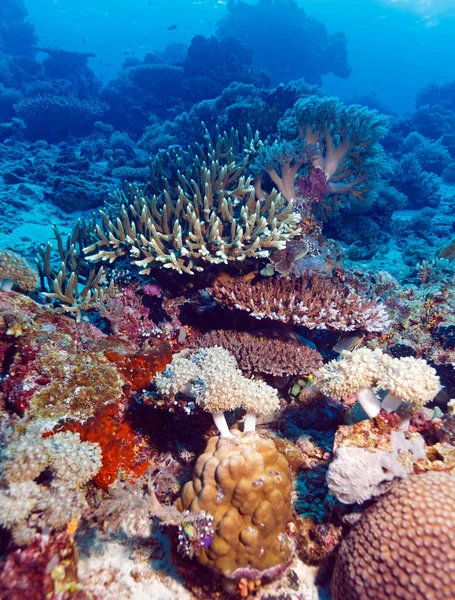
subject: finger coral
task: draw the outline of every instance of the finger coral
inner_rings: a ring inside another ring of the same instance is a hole
[[[97,444],[81,442],[79,434],[69,432],[59,433],[45,439],[37,433],[31,430],[10,443],[2,452],[2,461],[0,465],[0,524],[12,530],[15,541],[18,545],[27,545],[33,541],[37,531],[45,529],[61,529],[71,522],[79,519],[86,505],[84,494],[81,487],[97,474],[101,466],[101,451]],[[40,475],[43,481],[38,483]]]
[[[286,528],[292,517],[291,495],[292,489],[292,475],[286,460],[277,450],[272,440],[262,438],[257,433],[243,434],[238,432],[234,438],[214,437],[210,439],[204,452],[198,459],[193,472],[192,480],[186,483],[177,502],[177,508],[182,511],[187,510],[197,513],[203,511],[213,516],[212,526],[215,532],[209,544],[196,554],[199,562],[217,572],[227,579],[238,580],[244,577],[249,580],[273,578],[283,570],[291,558],[293,550],[292,543],[286,532]]]
[[[230,308],[244,310],[257,319],[270,319],[304,326],[310,329],[330,329],[342,331],[352,331],[358,329],[369,331],[382,331],[387,329],[389,322],[386,308],[370,299],[361,297],[347,287],[316,274],[305,275],[301,278],[286,279],[275,277],[253,282],[243,279],[223,275],[214,282],[212,292],[215,299]]]
[[[197,337],[194,343],[195,348],[208,348],[214,346],[221,346],[230,352],[236,359],[239,367],[242,371],[248,374],[258,373],[276,376],[294,375],[305,376],[315,372],[322,364],[322,357],[316,350],[296,342],[260,337],[245,332],[226,330],[214,330]]]
[[[222,347],[212,347],[198,350],[190,354],[188,358],[174,358],[171,364],[155,377],[155,382],[158,392],[165,397],[173,396],[179,392],[194,398],[198,404],[206,411],[211,412],[221,435],[231,437],[223,412],[238,408],[244,408],[247,412],[245,423],[245,431],[255,428],[255,419],[257,414],[270,414],[280,406],[276,390],[264,382],[245,378],[239,369],[235,357]]]
[[[181,166],[175,182],[164,184],[161,190],[156,190],[155,181],[144,188],[129,188],[129,194],[118,193],[119,209],[109,215],[101,210],[102,224],[97,226],[97,241],[85,248],[87,260],[112,262],[122,256],[131,257],[134,265],[140,268],[140,273],[148,274],[155,268],[165,268],[188,274],[204,270],[208,263],[217,264],[254,258],[268,257],[271,251],[284,248],[286,241],[300,233],[300,216],[293,211],[293,203],[274,191],[263,200],[256,197],[251,178],[244,175],[249,155],[240,162],[236,160],[227,135],[219,138],[215,144],[208,138],[207,154],[201,148],[198,154],[191,153],[193,163],[185,164],[185,153],[174,159]],[[150,195],[149,189],[159,192]]]
[[[18,254],[14,252],[6,250],[0,250],[0,289],[8,291],[15,285],[23,291],[33,291],[38,285],[38,277],[36,271],[29,266],[25,259]]]
[[[429,473],[415,476],[394,486],[391,491],[366,511],[342,543],[337,558],[331,586],[334,600],[366,600],[372,598],[376,600],[399,599],[409,600],[448,599],[455,598],[455,539],[453,532],[455,525],[455,477],[444,473]]]

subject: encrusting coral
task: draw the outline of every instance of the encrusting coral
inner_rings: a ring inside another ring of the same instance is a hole
[[[155,377],[154,381],[159,393],[166,397],[173,396],[179,392],[194,398],[197,404],[208,412],[212,413],[215,423],[222,436],[232,437],[223,412],[243,407],[247,412],[245,419],[244,431],[250,431],[255,429],[257,414],[270,414],[279,407],[277,391],[262,381],[245,378],[239,369],[235,357],[222,347],[213,347],[198,350],[190,354],[188,358],[174,357],[171,364]]]
[[[206,449],[199,457],[194,468],[192,480],[186,483],[177,502],[177,508],[197,513],[203,511],[213,516],[212,525],[214,532],[211,542],[197,553],[197,559],[201,564],[209,567],[228,579],[237,580],[244,578],[251,580],[275,578],[292,558],[293,548],[292,542],[287,533],[287,528],[292,516],[291,494],[292,490],[292,475],[286,460],[277,450],[272,440],[261,437],[256,432],[245,434],[237,431],[232,438],[214,437],[209,440]]]
[[[206,348],[216,346],[220,346],[226,349],[236,358],[239,368],[244,372],[248,374],[260,373],[275,376],[295,375],[306,376],[317,371],[322,365],[322,356],[314,349],[296,342],[256,336],[249,333],[232,330],[213,330],[195,338],[193,345],[196,348]]]
[[[356,396],[362,407],[370,418],[376,416],[382,408],[387,411],[394,411],[405,401],[412,409],[420,408],[434,398],[441,388],[440,381],[434,369],[425,360],[406,357],[397,359],[385,354],[379,349],[371,350],[367,348],[360,348],[351,352],[346,350],[342,351],[339,359],[329,362],[320,369],[317,376],[317,384],[322,393],[337,399],[342,400],[349,396]],[[378,388],[389,391],[382,403],[372,388]]]
[[[38,276],[35,270],[31,268],[24,258],[14,252],[6,250],[0,250],[0,290],[9,291],[15,284],[21,290],[25,292],[32,291],[38,286]]]
[[[265,198],[257,199],[251,178],[245,176],[249,154],[240,162],[236,160],[230,138],[226,134],[214,143],[207,135],[207,154],[200,146],[197,155],[191,155],[191,164],[184,164],[185,152],[173,159],[180,167],[175,182],[168,182],[163,189],[157,189],[153,182],[144,188],[129,188],[128,197],[119,191],[118,198],[120,209],[109,215],[101,210],[102,226],[97,226],[97,241],[85,248],[87,260],[113,262],[120,256],[132,257],[132,263],[140,268],[140,274],[148,274],[155,268],[166,268],[189,274],[204,270],[207,263],[216,264],[268,257],[271,251],[284,248],[286,241],[300,234],[300,216],[293,211],[293,202],[284,198],[274,190]],[[158,193],[149,195],[150,188]]]
[[[0,524],[11,530],[15,541],[19,545],[29,545],[40,530],[65,528],[70,522],[78,520],[86,506],[85,497],[81,487],[97,474],[101,466],[101,451],[97,444],[81,442],[79,434],[68,432],[56,434],[46,438],[41,437],[37,431],[31,430],[6,446],[2,452],[0,468]],[[39,480],[48,471],[50,476]]]
[[[288,279],[277,277],[262,279],[254,282],[240,277],[220,276],[214,283],[211,290],[215,300],[228,307],[245,311],[257,319],[270,319],[304,326],[310,329],[330,329],[342,331],[352,331],[358,329],[369,331],[382,331],[387,329],[389,322],[386,308],[370,299],[361,297],[344,285],[336,284],[329,279],[316,274],[306,274],[298,279],[294,278]]]
[[[428,473],[414,476],[394,486],[392,490],[366,511],[342,543],[337,558],[331,586],[334,600],[386,600],[392,598],[407,600],[451,599],[455,597],[455,538],[453,534],[455,526],[455,477],[444,473]]]

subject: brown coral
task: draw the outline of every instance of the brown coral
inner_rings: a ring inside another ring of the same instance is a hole
[[[198,459],[194,469],[192,481],[185,484],[177,504],[179,510],[190,510],[197,513],[203,510],[214,517],[213,526],[215,533],[210,545],[199,552],[197,556],[200,563],[209,567],[227,578],[236,580],[244,577],[250,580],[277,575],[292,557],[292,544],[286,533],[286,527],[292,516],[291,496],[292,476],[286,460],[277,450],[272,440],[265,439],[254,433],[243,435],[237,432],[235,438],[211,438],[204,452]]]
[[[322,366],[322,357],[316,350],[292,341],[286,341],[255,336],[245,332],[222,330],[214,330],[197,337],[194,342],[194,348],[208,348],[214,346],[221,346],[234,355],[241,370],[249,374],[258,373],[276,376],[293,375],[304,376],[313,373]]]
[[[259,320],[263,318],[302,325],[310,329],[330,329],[348,331],[359,329],[370,331],[383,331],[389,324],[386,309],[374,301],[356,294],[347,286],[316,274],[307,275],[300,278],[285,279],[277,277],[263,279],[253,282],[247,279],[223,275],[214,282],[212,292],[215,299],[226,306],[246,311]]]
[[[0,289],[9,291],[15,283],[22,291],[32,291],[38,286],[38,275],[35,270],[31,268],[24,258],[14,252],[3,249],[0,253]]]
[[[341,545],[332,580],[332,591],[334,600],[382,600],[399,599],[406,600],[453,599],[455,595],[455,538],[453,534],[455,526],[455,478],[446,473],[429,473],[415,476],[397,485],[374,505],[366,511]]]

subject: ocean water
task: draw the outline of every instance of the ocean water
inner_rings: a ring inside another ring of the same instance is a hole
[[[455,125],[455,0],[0,0],[0,518],[0,600],[211,600],[243,598],[273,600],[455,599]]]

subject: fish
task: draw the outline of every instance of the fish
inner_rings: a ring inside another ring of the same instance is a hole
[[[177,29],[178,26],[174,24],[168,27],[167,28],[166,30],[168,31],[172,31]]]
[[[362,345],[364,339],[364,335],[360,333],[348,334],[341,335],[337,342],[333,347],[334,351],[340,354],[344,350],[352,351],[356,349]]]

